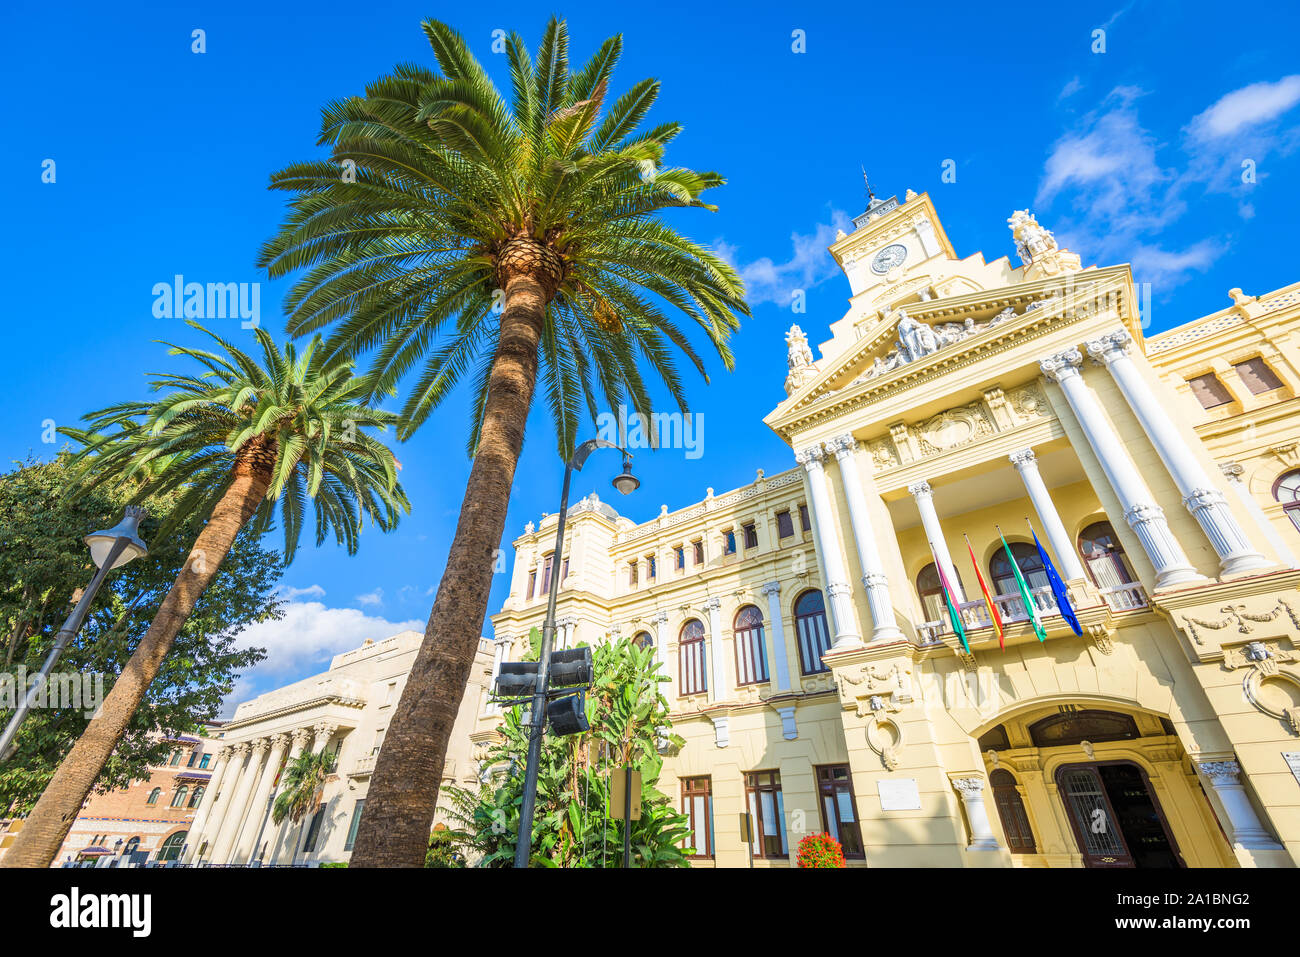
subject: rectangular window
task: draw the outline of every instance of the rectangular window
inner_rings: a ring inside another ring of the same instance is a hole
[[[1243,362],[1235,363],[1234,367],[1243,382],[1253,394],[1259,394],[1280,388],[1283,384],[1262,357],[1254,357]]]
[[[758,771],[744,774],[748,812],[751,816],[753,838],[752,849],[755,858],[782,858],[787,856],[783,798],[779,771]]]
[[[354,846],[357,832],[365,804],[365,799],[358,799],[355,803],[352,817],[344,847],[344,851],[351,851]]]
[[[863,859],[864,853],[860,827],[848,764],[821,766],[816,768],[818,783],[823,829],[840,843],[846,859]]]
[[[562,563],[561,582],[566,581],[569,575],[569,558],[564,558]]]
[[[535,590],[537,575],[536,568],[529,571],[528,583],[525,597],[530,598],[535,597]]]
[[[203,753],[200,758],[198,765],[199,769],[208,769],[211,756],[210,753]]]
[[[543,578],[541,588],[542,592],[549,593],[551,583],[553,566],[553,555],[549,555],[544,559],[543,572]]]
[[[809,514],[808,509],[806,504],[800,504],[799,507],[800,522],[802,530],[806,532],[811,529]]]
[[[629,563],[629,587],[635,587],[638,585],[639,577],[638,562],[634,560]]]
[[[311,820],[305,840],[303,849],[304,853],[310,853],[315,851],[325,812],[325,805],[322,803],[315,812]]]
[[[787,509],[776,514],[778,534],[779,539],[783,539],[793,535],[793,526],[791,514]]]
[[[385,697],[384,706],[389,706],[393,704],[396,697],[397,682],[389,682],[387,685]]]
[[[732,555],[736,553],[736,538],[734,529],[729,529],[723,532],[724,538],[724,555]]]
[[[755,523],[748,523],[743,526],[744,542],[745,549],[757,548],[758,544],[756,528]]]
[[[371,754],[376,755],[379,753],[386,730],[386,728],[379,728],[376,732]]]
[[[698,566],[704,564],[704,545],[702,540],[692,542],[693,552],[693,559],[694,565]]]
[[[174,767],[179,766],[182,755],[183,752],[177,751],[173,753],[170,762],[170,766]]]
[[[187,768],[193,768],[198,760],[200,752],[196,750],[191,752],[190,756],[187,763]]]
[[[1231,402],[1233,398],[1214,373],[1207,373],[1188,380],[1194,395],[1204,408],[1209,409]]]
[[[690,836],[686,839],[687,845],[694,848],[695,852],[692,856],[698,858],[712,858],[713,854],[712,842],[713,832],[713,805],[711,793],[711,778],[707,776],[681,779],[682,811],[688,818]]]
[[[682,639],[679,643],[679,695],[703,694],[707,690],[705,640],[702,633],[695,637]]]
[[[676,566],[676,570],[680,571],[685,569],[686,565],[685,554],[685,550],[683,546],[677,546],[674,551]]]
[[[656,560],[654,556],[646,556],[647,579],[653,581],[656,577],[657,568],[656,567]]]

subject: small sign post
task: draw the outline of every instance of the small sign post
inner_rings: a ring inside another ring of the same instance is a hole
[[[610,800],[611,818],[624,821],[623,830],[624,841],[623,854],[623,868],[630,868],[630,840],[631,822],[639,820],[641,816],[641,773],[630,766],[626,766],[613,772],[610,779]]]

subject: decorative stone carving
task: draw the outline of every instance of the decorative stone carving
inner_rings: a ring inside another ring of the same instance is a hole
[[[870,457],[874,469],[878,471],[891,468],[901,463],[891,441],[887,439],[882,439],[867,444],[866,449]]]
[[[815,375],[814,358],[806,335],[798,325],[794,323],[784,337],[788,347],[788,374],[785,383],[786,395],[790,395]]]
[[[1051,415],[1051,411],[1044,396],[1040,390],[1032,386],[1028,386],[1016,390],[1009,394],[1007,398],[1008,403],[1016,419],[1022,422]]]
[[[1283,722],[1291,734],[1300,736],[1300,675],[1281,669],[1280,664],[1300,661],[1300,653],[1293,647],[1285,647],[1281,641],[1252,641],[1242,645],[1224,647],[1223,667],[1229,670],[1249,668],[1241,683],[1244,697],[1260,712]]]
[[[913,428],[912,433],[923,455],[931,455],[972,442],[978,438],[995,433],[997,429],[988,412],[980,402],[970,405],[948,410]]]
[[[1059,247],[1052,233],[1039,224],[1033,214],[1028,209],[1015,211],[1007,221],[1015,242],[1017,252],[1026,268],[1025,279],[1034,279],[1077,271],[1081,268],[1080,256]]]
[[[841,698],[847,704],[855,705],[859,717],[882,711],[897,713],[914,700],[911,690],[911,670],[896,661],[892,666],[882,669],[876,664],[863,664],[854,671],[848,670],[841,671],[837,676]]]
[[[1100,624],[1088,626],[1088,634],[1098,651],[1102,654],[1108,656],[1113,654],[1114,649],[1112,632],[1106,627]]]
[[[1262,624],[1274,621],[1284,613],[1288,616],[1293,628],[1300,630],[1300,616],[1285,599],[1277,599],[1275,604],[1270,610],[1263,612],[1251,612],[1248,605],[1239,603],[1222,606],[1218,611],[1226,617],[1211,620],[1185,614],[1182,615],[1184,626],[1197,644],[1204,643],[1197,629],[1221,630],[1235,623],[1237,632],[1244,634],[1252,634],[1254,624]]]

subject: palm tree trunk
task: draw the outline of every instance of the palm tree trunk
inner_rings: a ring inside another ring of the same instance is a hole
[[[266,494],[272,474],[267,455],[274,461],[274,447],[253,439],[236,461],[234,481],[214,508],[156,616],[94,718],[54,774],[0,866],[7,867],[49,867],[107,761],[123,735],[199,597],[213,579],[239,533]]]
[[[457,527],[422,644],[410,672],[375,765],[351,859],[353,867],[423,867],[450,735],[471,671],[487,609],[496,549],[500,546],[512,484],[537,377],[539,344],[549,293],[533,274],[514,274],[505,284],[505,305],[497,351],[490,376],[480,440],[469,477]]]

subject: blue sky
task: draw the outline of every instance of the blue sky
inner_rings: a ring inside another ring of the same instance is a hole
[[[719,212],[690,211],[673,220],[689,236],[716,245],[745,272],[755,313],[735,340],[736,372],[711,364],[712,384],[691,382],[692,406],[704,419],[703,455],[689,460],[680,449],[639,455],[640,493],[614,505],[639,520],[752,480],[755,468],[788,468],[791,453],[760,421],[783,396],[784,330],[797,319],[816,345],[844,311],[848,288],[825,249],[838,227],[863,209],[862,164],[880,195],[929,190],[959,254],[1011,255],[1006,216],[1026,206],[1087,264],[1132,261],[1138,280],[1150,282],[1155,332],[1225,306],[1232,286],[1257,294],[1296,280],[1294,229],[1300,220],[1300,83],[1294,51],[1300,12],[1294,4],[1252,4],[1235,13],[1218,4],[927,5],[925,12],[865,4],[673,3],[618,5],[583,0],[556,9],[570,20],[572,58],[580,62],[606,35],[625,34],[616,91],[648,75],[664,81],[651,121],[677,119],[686,129],[669,150],[669,163],[721,171],[729,183],[712,195]],[[11,1],[0,16],[0,55],[11,103],[0,155],[9,225],[4,231],[8,379],[0,447],[8,459],[51,455],[58,446],[42,442],[44,423],[70,424],[91,408],[144,395],[144,372],[169,368],[159,339],[196,340],[179,320],[154,317],[152,287],[181,273],[188,281],[260,283],[262,324],[279,334],[285,282],[270,282],[252,266],[257,248],[277,225],[284,199],[265,190],[271,171],[314,156],[320,108],[405,60],[432,64],[419,19],[438,16],[458,27],[501,82],[505,59],[492,52],[493,30],[517,30],[535,44],[548,11],[531,4],[376,3],[70,5]],[[320,670],[332,654],[402,627],[423,627],[444,562],[469,465],[463,454],[467,401],[459,396],[398,451],[414,512],[393,535],[367,534],[355,559],[332,546],[302,549],[286,576],[290,615],[247,636],[271,648],[272,658],[242,681],[234,700]],[[560,473],[547,420],[537,415],[531,424],[507,523],[506,544],[558,500]],[[616,457],[593,457],[574,490],[610,497]],[[791,316],[793,289],[807,290],[807,315]],[[499,574],[489,607],[496,610],[509,586]],[[195,29],[204,30],[206,53],[191,52]],[[238,320],[212,323],[237,339]],[[54,183],[41,182],[52,159]]]

